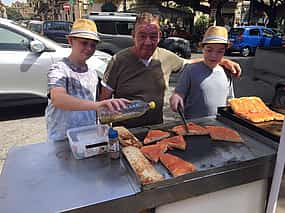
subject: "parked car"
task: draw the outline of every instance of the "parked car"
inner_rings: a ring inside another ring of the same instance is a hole
[[[183,38],[177,37],[165,37],[167,38],[162,38],[159,44],[160,47],[167,49],[175,53],[179,56],[184,58],[189,59],[191,58],[191,52],[190,41]]]
[[[92,12],[84,18],[92,19],[96,23],[101,41],[97,46],[97,49],[108,53],[112,55],[123,49],[127,48],[133,45],[133,39],[131,34],[134,28],[135,23],[137,14],[135,13],[108,12],[107,12]],[[186,58],[190,58],[191,54],[190,42],[185,39],[177,37],[162,37],[159,46],[169,50],[177,54],[182,57]]]
[[[46,97],[47,93],[47,72],[51,64],[61,60],[63,56],[68,56],[71,51],[71,48],[65,48],[53,41],[28,30],[7,19],[0,19],[0,97],[19,94],[35,97],[33,96]],[[96,50],[94,55],[87,61],[88,66],[102,78],[108,62],[112,58],[109,54]]]
[[[263,47],[267,48],[278,47],[282,46],[282,37],[275,33],[272,29],[264,27],[265,26],[242,26],[238,27],[232,28],[231,29],[229,33],[229,38],[232,45],[228,51],[228,53],[235,52],[233,51],[238,51],[243,56],[255,55],[256,48],[259,47]]]
[[[92,20],[96,23],[101,41],[97,46],[98,50],[106,52],[112,55],[123,49],[124,49],[133,45],[133,41],[131,33],[134,28],[136,18],[136,14],[134,13],[107,12],[92,12],[84,18]]]
[[[59,43],[68,43],[66,36],[67,35],[70,33],[72,26],[73,23],[72,22],[64,21],[52,21],[48,20],[50,21],[44,21],[43,26],[43,35]]]
[[[66,36],[67,35],[68,35],[71,30],[72,26],[72,22],[64,21],[51,21],[53,20],[41,21],[32,20],[27,24],[27,28],[32,31],[36,32],[57,42],[59,43],[63,43],[67,44],[68,42]]]
[[[26,25],[26,29],[27,28],[32,31],[37,33],[43,35],[43,21],[35,20],[29,20]]]

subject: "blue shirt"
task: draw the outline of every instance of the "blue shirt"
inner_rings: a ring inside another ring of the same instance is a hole
[[[97,89],[98,79],[96,71],[88,68],[87,65],[79,67],[74,64],[67,58],[63,58],[63,60],[57,63],[52,65],[48,72],[48,91],[55,87],[61,87],[65,88],[68,94],[75,97],[88,100],[96,101],[96,93]],[[96,112],[91,110],[87,111],[70,111],[59,109],[53,106],[53,105],[49,99],[46,111],[47,129],[48,141],[55,141],[64,140],[66,137],[66,132],[68,129],[87,125],[94,125],[96,118]]]

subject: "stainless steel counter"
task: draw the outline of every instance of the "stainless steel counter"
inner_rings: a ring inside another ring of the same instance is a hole
[[[75,160],[69,149],[68,143],[60,142],[58,143],[43,143],[13,148],[9,153],[0,180],[0,212],[6,213],[27,212],[31,213],[34,212],[56,212],[91,205],[98,204],[98,210],[105,209],[109,212],[114,211],[119,212],[127,212],[123,210],[119,211],[115,205],[116,202],[110,205],[110,202],[122,199],[120,204],[125,202],[125,198],[136,194],[136,189],[131,186],[128,173],[119,160],[111,160],[105,155],[103,155],[92,158],[81,160]]]
[[[240,133],[246,142],[246,146],[250,152],[246,158],[241,158],[223,165],[218,162],[209,167],[202,167],[203,160],[196,156],[195,159],[200,165],[197,172],[172,179],[168,177],[165,184],[160,184],[145,188],[141,187],[123,159],[117,160],[110,160],[106,154],[83,160],[75,160],[72,155],[67,142],[57,143],[45,143],[16,147],[10,150],[0,178],[0,212],[6,213],[27,212],[31,213],[36,212],[105,212],[128,212],[133,213],[145,208],[151,208],[168,203],[238,185],[261,179],[266,179],[272,176],[276,152],[275,148],[263,143],[256,137],[250,137],[251,131],[244,131]],[[217,125],[226,125],[213,118],[197,119],[200,124]],[[237,154],[229,150],[225,159],[237,158]],[[147,129],[137,128],[132,131],[139,135]],[[166,128],[177,123],[162,126]],[[220,154],[216,152],[215,156]]]

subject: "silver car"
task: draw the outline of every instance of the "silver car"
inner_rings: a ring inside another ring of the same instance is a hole
[[[53,41],[43,37],[24,28],[10,20],[4,19],[0,19],[0,98],[8,94],[10,98],[16,95],[26,95],[46,97],[47,93],[47,72],[51,64],[55,63],[63,57],[68,56],[71,50],[70,48],[61,46]],[[89,67],[98,74],[99,78],[102,78],[108,62],[111,58],[111,55],[100,51],[95,51],[95,53],[87,62]]]

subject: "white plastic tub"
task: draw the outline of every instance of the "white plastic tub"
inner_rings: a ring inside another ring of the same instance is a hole
[[[90,125],[92,126],[87,126],[76,128],[69,129],[67,132],[67,135],[71,149],[73,154],[76,159],[81,159],[108,152],[108,142],[109,144],[108,134],[109,126],[107,125]]]

